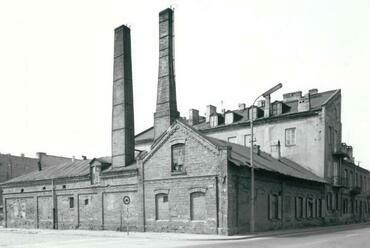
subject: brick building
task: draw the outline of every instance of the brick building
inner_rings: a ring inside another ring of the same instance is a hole
[[[59,156],[49,155],[43,152],[37,152],[37,158],[26,157],[23,153],[19,156],[8,154],[0,154],[0,183],[4,182],[16,177],[35,171],[41,170],[49,167],[53,165],[62,163],[71,160],[71,158],[68,158]],[[3,205],[2,190],[0,187],[0,213],[2,214]]]
[[[134,123],[130,29],[124,26],[115,29],[112,116],[112,156],[65,163],[15,178],[4,184],[5,227],[110,229],[119,230],[128,224],[130,230],[143,231],[208,233],[230,235],[249,231],[250,215],[250,135],[249,122],[253,119],[255,127],[256,146],[252,148],[254,153],[255,177],[256,231],[277,229],[368,220],[370,207],[367,190],[370,186],[370,175],[368,171],[354,164],[352,148],[341,142],[341,90],[322,92],[313,89],[303,96],[301,92],[286,93],[281,101],[271,102],[269,94],[255,106],[247,107],[243,103],[235,110],[217,112],[216,106],[208,105],[205,116],[200,116],[198,110],[191,109],[188,118],[181,117],[177,109],[173,46],[173,10],[167,9],[159,13],[159,67],[156,111],[154,115],[154,126],[134,137]],[[131,200],[127,207],[123,203],[124,196],[129,196]]]

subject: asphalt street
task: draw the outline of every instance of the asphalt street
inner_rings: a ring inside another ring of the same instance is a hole
[[[220,247],[235,248],[239,247],[258,248],[267,248],[271,247],[276,248],[345,248],[366,248],[370,247],[370,227],[366,226],[358,228],[346,230],[345,226],[337,229],[321,230],[313,230],[309,232],[288,234],[283,234],[275,236],[269,236],[250,239],[235,241],[221,242],[217,243],[192,246],[190,247],[210,247],[215,248]]]
[[[0,231],[0,247],[15,248],[58,248],[62,247],[95,248],[135,247],[199,247],[211,247],[234,248],[232,247],[265,248],[274,247],[278,248],[282,247],[287,248],[293,247],[306,248],[318,248],[322,247],[329,248],[336,247],[365,248],[370,247],[370,225],[365,225],[355,227],[351,226],[341,226],[337,228],[319,229],[312,229],[300,232],[295,231],[254,238],[238,240],[225,240],[195,241],[179,239],[166,239],[164,235],[160,238],[152,237],[154,238],[120,237],[107,237],[98,232],[94,235],[73,234],[59,233],[40,233],[32,230],[26,231],[11,231],[4,229]]]

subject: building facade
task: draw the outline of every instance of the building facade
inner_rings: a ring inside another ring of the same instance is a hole
[[[18,177],[3,183],[5,227],[72,229],[122,230],[127,224],[131,231],[182,232],[229,235],[248,232],[250,227],[251,190],[250,149],[253,149],[255,172],[255,221],[256,231],[324,225],[368,220],[370,207],[368,196],[370,175],[368,171],[355,165],[351,147],[341,141],[341,90],[321,92],[314,89],[303,95],[299,92],[286,93],[281,101],[270,102],[270,94],[255,106],[247,107],[243,103],[235,110],[217,112],[216,106],[208,105],[205,116],[199,116],[199,110],[191,109],[188,118],[181,117],[177,109],[173,46],[174,42],[173,9],[167,9],[159,13],[159,66],[156,109],[153,120],[155,125],[134,137],[134,124],[130,28],[123,26],[115,29],[112,122],[112,157],[78,161],[71,161]],[[252,119],[255,124],[254,134],[256,146],[251,148],[249,123]]]

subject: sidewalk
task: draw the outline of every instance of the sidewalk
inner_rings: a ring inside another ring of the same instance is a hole
[[[341,231],[353,229],[370,227],[370,223],[355,223],[357,224],[338,225],[334,226],[316,227],[305,228],[299,229],[281,230],[264,232],[252,234],[238,235],[228,236],[214,235],[198,234],[176,233],[141,232],[130,232],[128,236],[126,232],[109,231],[107,230],[102,231],[96,230],[61,230],[39,229],[4,228],[0,226],[0,232],[11,232],[31,234],[52,235],[74,235],[79,236],[102,237],[110,237],[140,239],[174,240],[202,241],[233,240],[239,240],[256,238],[261,237],[275,236],[295,234],[300,234],[324,231]]]

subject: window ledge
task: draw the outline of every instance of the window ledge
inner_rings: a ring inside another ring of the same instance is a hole
[[[171,174],[172,176],[185,175],[187,174],[186,171],[172,171]]]
[[[296,146],[296,144],[285,144],[286,147],[292,147]]]

